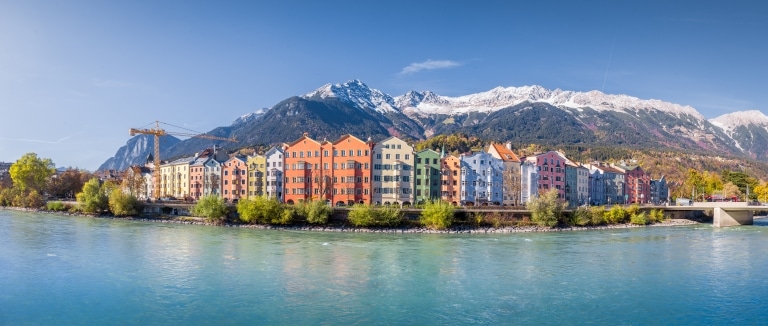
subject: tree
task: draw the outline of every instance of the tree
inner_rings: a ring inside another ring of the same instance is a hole
[[[205,195],[193,207],[191,211],[192,215],[200,217],[205,217],[209,222],[218,223],[223,223],[227,216],[227,208],[222,197],[214,195]]]
[[[567,207],[567,203],[558,198],[558,190],[553,188],[538,197],[531,200],[526,204],[527,209],[531,211],[533,222],[543,226],[556,226],[562,215],[563,210]]]
[[[420,220],[421,224],[428,228],[437,230],[446,229],[453,224],[454,218],[455,207],[449,203],[441,200],[437,201],[432,201],[426,204],[420,216]]]
[[[28,153],[24,155],[11,166],[9,172],[14,185],[22,191],[35,190],[41,194],[44,192],[46,183],[48,178],[55,173],[54,163],[48,158],[44,159],[38,158],[37,154],[33,153]]]
[[[83,186],[93,175],[89,172],[70,167],[66,169],[63,173],[49,177],[47,185],[47,193],[51,196],[62,198],[74,198],[76,193],[82,190]]]
[[[739,198],[742,196],[742,192],[740,190],[738,186],[731,182],[727,182],[723,187],[723,194],[725,198],[730,198],[734,197]]]
[[[754,188],[753,193],[757,196],[757,200],[761,202],[765,202],[768,201],[768,183],[764,182]]]
[[[120,188],[114,188],[110,193],[108,199],[108,205],[111,212],[116,216],[133,216],[138,215],[140,211],[141,205],[135,196],[131,194],[127,194],[124,189]]]
[[[94,177],[85,183],[81,192],[76,195],[76,199],[79,205],[79,208],[82,212],[90,214],[97,214],[109,209],[109,204],[107,195],[102,191],[102,187],[100,185],[99,179]]]

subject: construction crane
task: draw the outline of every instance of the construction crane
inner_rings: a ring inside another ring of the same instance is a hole
[[[134,136],[138,134],[154,135],[154,153],[153,157],[154,161],[154,169],[153,173],[154,183],[154,189],[153,196],[155,200],[159,199],[160,193],[160,136],[171,135],[185,137],[199,138],[234,142],[238,141],[234,138],[226,138],[203,134],[204,133],[195,133],[169,132],[159,127],[160,122],[155,120],[155,128],[144,129],[138,128],[129,128],[129,136]]]

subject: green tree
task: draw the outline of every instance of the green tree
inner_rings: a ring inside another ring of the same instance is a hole
[[[98,214],[108,209],[108,198],[101,188],[100,183],[98,178],[93,178],[84,184],[81,192],[76,195],[76,199],[80,210],[85,213],[90,214]]]
[[[227,208],[222,197],[214,195],[208,195],[203,197],[192,207],[191,214],[194,216],[201,217],[205,217],[207,221],[212,222],[217,224],[222,223],[225,221],[227,214]]]
[[[568,204],[558,197],[558,190],[553,188],[538,197],[531,200],[526,204],[527,209],[531,211],[531,220],[538,225],[551,227],[556,225],[562,217],[562,213]]]
[[[125,193],[124,189],[119,188],[115,188],[109,193],[108,204],[109,208],[112,213],[116,216],[133,216],[138,215],[141,209],[141,205],[137,198],[131,194]]]
[[[286,209],[281,203],[274,199],[269,199],[263,196],[259,196],[254,198],[242,199],[238,202],[236,207],[240,218],[243,222],[255,224],[259,223],[264,224],[286,224],[284,222],[287,217],[292,220],[293,214],[285,214]]]
[[[454,220],[455,207],[449,203],[441,200],[433,201],[427,203],[421,213],[420,218],[420,223],[430,229],[440,230],[449,228],[453,224]]]
[[[38,158],[37,154],[33,153],[26,153],[10,167],[9,173],[13,182],[14,186],[25,192],[29,190],[35,190],[41,194],[44,192],[46,183],[49,177],[55,173],[54,163],[48,158],[44,159]]]

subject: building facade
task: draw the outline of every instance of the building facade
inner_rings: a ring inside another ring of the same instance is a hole
[[[286,145],[284,149],[285,154],[284,175],[284,197],[286,203],[291,204],[316,200],[321,200],[330,203],[333,198],[333,171],[332,167],[333,161],[333,144],[325,140],[320,142],[314,140],[305,133],[302,137],[292,143]]]
[[[459,158],[451,155],[441,158],[441,199],[454,205],[459,205],[461,200],[460,194],[461,188],[461,166]]]
[[[414,165],[413,148],[404,141],[396,137],[389,137],[374,146],[373,152],[374,156],[372,162],[373,166],[372,175],[373,190],[372,203],[376,205],[383,204],[388,204],[409,205],[413,203],[413,173]]]
[[[266,186],[265,190],[267,198],[276,200],[279,202],[283,202],[284,187],[283,189],[284,181],[283,167],[284,161],[284,152],[282,148],[277,147],[273,147],[265,153],[266,165],[265,173],[266,179]]]
[[[190,164],[194,159],[194,157],[184,157],[161,165],[160,180],[161,178],[160,197],[173,197],[179,199],[184,199],[190,194],[189,187],[189,172]]]
[[[561,153],[554,151],[550,151],[536,156],[537,157],[538,187],[539,192],[543,193],[548,191],[555,188],[558,192],[558,198],[565,199],[566,171],[565,166],[566,158]]]
[[[538,174],[537,159],[535,155],[521,160],[521,194],[520,196],[521,204],[524,205],[531,201],[533,198],[537,198],[539,190],[538,181],[539,177]]]
[[[332,144],[333,150],[332,164],[333,172],[333,195],[332,202],[338,206],[344,205],[365,204],[371,204],[371,172],[373,144],[371,141],[365,142],[349,134],[342,136]]]
[[[489,146],[488,153],[497,159],[501,159],[503,166],[503,172],[502,176],[503,188],[503,193],[502,204],[506,206],[517,206],[522,204],[521,195],[521,162],[517,155],[511,150],[511,143],[507,143],[505,146],[495,143],[493,143]]]
[[[461,201],[462,205],[472,206],[487,205],[500,205],[503,197],[502,166],[501,160],[497,159],[485,152],[479,152],[472,155],[466,156],[461,156]]]
[[[247,163],[245,157],[233,156],[222,164],[222,195],[226,202],[235,202],[241,198],[247,198]]]
[[[263,155],[255,155],[251,156],[248,156],[246,160],[247,170],[247,179],[248,187],[247,194],[249,198],[265,196],[266,194],[266,157]]]
[[[415,198],[416,203],[424,203],[440,199],[441,195],[441,165],[440,154],[430,149],[425,149],[414,154],[415,158],[415,182],[414,186]]]

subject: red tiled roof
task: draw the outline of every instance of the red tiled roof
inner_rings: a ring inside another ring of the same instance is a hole
[[[496,151],[500,156],[500,159],[505,162],[520,162],[520,158],[516,155],[510,150],[503,145],[502,144],[492,143],[491,145]]]

